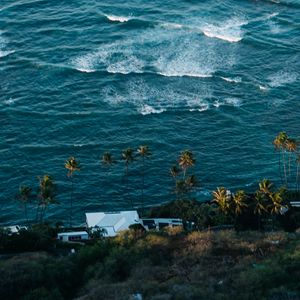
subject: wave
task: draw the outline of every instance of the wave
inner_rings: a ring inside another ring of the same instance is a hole
[[[232,78],[224,77],[220,76],[220,78],[228,82],[234,83],[238,83],[242,82],[242,78],[240,77],[236,77]]]
[[[8,51],[6,51],[0,50],[0,58],[7,56],[15,52],[14,50]]]
[[[149,105],[146,104],[142,106],[139,110],[139,111],[142,115],[155,114],[159,114],[165,111],[166,110],[162,108],[156,109],[153,107]]]
[[[259,85],[259,89],[263,91],[265,91],[269,89],[265,86],[261,85]]]
[[[105,15],[105,17],[109,20],[113,22],[118,22],[122,23],[127,22],[133,18],[131,17],[120,16],[112,15]]]
[[[179,73],[165,72],[167,73],[161,72],[156,73],[162,76],[169,77],[188,77],[205,78],[209,78],[214,77],[210,74],[206,74],[192,73]]]
[[[242,40],[243,36],[243,33],[242,26],[246,25],[250,22],[236,18],[232,18],[220,24],[214,25],[216,24],[207,24],[201,28],[200,28],[205,36],[212,38],[216,38],[219,39],[233,43],[236,43]]]
[[[199,104],[199,106],[194,108],[190,108],[189,111],[192,112],[196,111],[200,112],[207,111],[210,107],[208,103],[202,103],[204,104]]]
[[[211,38],[215,38],[219,39],[233,43],[236,42],[234,43],[241,41],[242,39],[242,37],[238,37],[226,35],[219,33],[216,30],[212,29],[203,29],[202,31],[204,35]]]

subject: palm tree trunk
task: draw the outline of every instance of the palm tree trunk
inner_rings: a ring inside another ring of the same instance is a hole
[[[73,177],[71,177],[71,194],[70,203],[70,207],[69,222],[69,227],[72,227],[72,217],[73,201]]]
[[[297,163],[296,176],[296,191],[300,190],[299,189],[299,181],[298,183],[299,177],[299,163]]]
[[[144,207],[144,169],[145,171],[144,162],[144,156],[142,159],[143,163],[142,170],[142,213],[143,215]]]
[[[24,208],[25,212],[25,215],[27,226],[29,225],[28,214],[27,207],[27,203],[26,202]]]
[[[36,213],[36,222],[40,221],[39,220],[39,204],[37,204]]]
[[[285,154],[284,149],[282,153],[283,161],[284,175],[286,187],[288,186],[287,181],[287,174],[286,165],[285,158]]]
[[[282,153],[278,152],[279,158],[278,162],[279,164],[279,173],[281,181],[281,184],[283,184],[282,168],[281,165],[281,154]]]

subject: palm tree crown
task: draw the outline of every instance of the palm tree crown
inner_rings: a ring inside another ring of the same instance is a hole
[[[151,154],[151,153],[148,146],[146,145],[141,145],[137,150],[138,154],[142,157],[144,158],[150,156]]]
[[[102,164],[107,166],[111,166],[114,162],[112,155],[110,152],[105,152],[102,157],[102,161],[101,159]]]
[[[178,161],[179,166],[181,167],[184,173],[184,178],[187,170],[187,169],[194,166],[196,161],[193,154],[190,150],[186,150],[181,153],[181,154]]]
[[[68,169],[68,176],[71,177],[72,177],[74,172],[76,171],[80,171],[80,168],[79,163],[74,157],[70,157],[65,163],[65,168]]]
[[[217,190],[213,192],[213,202],[216,202],[219,207],[220,211],[224,213],[226,215],[229,213],[230,209],[230,200],[228,196],[226,188],[222,187],[217,187]]]
[[[122,158],[124,161],[126,165],[127,165],[133,162],[134,160],[134,152],[132,148],[128,148],[122,152]]]

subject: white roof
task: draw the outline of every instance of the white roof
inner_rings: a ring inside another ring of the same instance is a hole
[[[107,232],[106,236],[114,236],[120,231],[128,229],[130,225],[136,224],[140,224],[139,217],[137,211],[121,211],[119,212],[104,212],[86,213],[86,221],[88,227],[95,227],[104,228]]]
[[[81,235],[85,235],[89,234],[85,231],[75,231],[73,232],[66,232],[58,233],[58,236],[68,236]]]

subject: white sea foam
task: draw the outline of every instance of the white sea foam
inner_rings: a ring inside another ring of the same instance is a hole
[[[235,98],[225,98],[225,104],[234,106],[235,107],[240,107],[242,103],[243,102],[239,99]]]
[[[72,63],[78,71],[88,73],[95,72],[94,66],[96,57],[95,54],[86,54],[88,55],[80,56],[72,60]]]
[[[165,111],[165,109],[161,108],[155,108],[149,105],[146,104],[142,106],[139,110],[139,111],[142,115],[155,114],[159,114]]]
[[[132,55],[131,56],[127,56],[126,59],[119,61],[118,61],[115,63],[108,65],[107,70],[107,72],[112,73],[128,74],[131,73],[143,73],[144,62],[136,57]]]
[[[220,78],[228,82],[237,83],[238,83],[242,82],[242,78],[240,77],[228,78],[230,77],[223,77],[221,76]]]
[[[107,18],[108,19],[113,22],[120,22],[122,23],[127,22],[133,18],[129,17],[121,16],[111,15],[105,15]]]
[[[297,79],[297,74],[292,72],[285,71],[281,71],[279,72],[274,74],[268,77],[269,85],[270,87],[274,88],[282,86],[288,84],[294,83]]]
[[[224,106],[224,105],[237,107],[241,106],[241,100],[240,100],[236,98],[226,98],[222,101],[220,100],[216,100],[213,102],[213,106],[217,108],[221,107],[219,106]]]
[[[162,22],[161,27],[169,29],[181,29],[185,26],[184,25],[175,23],[163,23]]]

